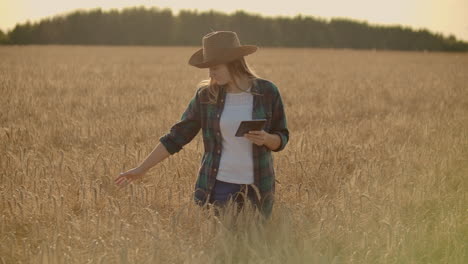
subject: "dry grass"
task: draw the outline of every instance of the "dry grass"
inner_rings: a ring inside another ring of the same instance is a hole
[[[274,155],[277,178],[277,199],[271,221],[263,225],[256,221],[256,215],[246,212],[234,218],[228,213],[217,218],[209,211],[202,211],[193,204],[191,195],[203,149],[201,133],[179,153],[154,167],[144,179],[120,190],[112,183],[118,173],[135,166],[149,154],[161,136],[178,120],[193,93],[196,83],[207,76],[208,72],[187,66],[187,58],[196,48],[37,46],[0,48],[0,211],[0,262],[9,263],[323,263],[468,263],[468,223],[468,54],[302,49],[262,49],[247,58],[261,77],[271,80],[280,88],[285,104],[291,136],[287,149]]]

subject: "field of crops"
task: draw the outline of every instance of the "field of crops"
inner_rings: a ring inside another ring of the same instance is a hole
[[[203,151],[201,132],[181,151],[153,167],[144,177],[122,189],[113,183],[119,173],[138,165],[151,151],[184,111],[199,81],[208,77],[208,71],[188,66],[187,59],[198,47],[5,46],[0,51],[0,263],[468,263],[468,54],[417,52],[263,48],[246,58],[258,75],[275,83],[279,88],[284,102],[291,139],[284,150],[273,154],[277,178],[276,199],[271,221],[263,225],[255,221],[255,215],[247,212],[234,217],[229,213],[215,218],[211,212],[202,210],[192,202],[192,193]]]

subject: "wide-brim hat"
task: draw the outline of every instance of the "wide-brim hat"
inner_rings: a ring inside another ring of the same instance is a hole
[[[232,31],[215,31],[209,33],[202,38],[202,48],[195,52],[189,59],[188,64],[200,68],[207,68],[214,65],[229,62],[244,56],[254,53],[259,48],[255,45],[241,45],[238,37],[236,33]]]

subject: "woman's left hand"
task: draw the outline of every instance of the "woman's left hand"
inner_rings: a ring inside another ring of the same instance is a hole
[[[257,131],[251,130],[253,131],[249,131],[249,133],[244,134],[244,138],[245,137],[257,145],[261,146],[265,144],[267,140],[267,139],[270,134],[263,130],[259,130]]]

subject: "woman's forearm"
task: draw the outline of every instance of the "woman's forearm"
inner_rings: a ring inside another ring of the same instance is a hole
[[[270,150],[274,150],[280,147],[281,141],[281,139],[279,135],[274,133],[268,133],[268,136],[266,140],[265,144]]]
[[[146,172],[147,171],[160,162],[166,158],[170,156],[170,154],[167,150],[164,145],[159,142],[158,144],[142,163],[138,166],[140,168]]]

